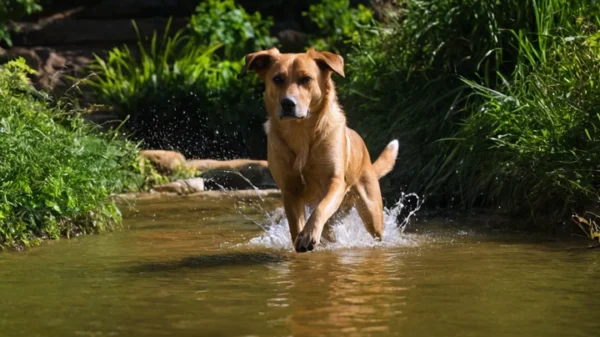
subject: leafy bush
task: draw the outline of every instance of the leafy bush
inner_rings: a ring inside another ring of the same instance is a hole
[[[269,35],[273,22],[271,18],[263,18],[259,12],[251,14],[247,13],[242,6],[238,5],[234,0],[207,0],[200,3],[197,8],[195,14],[191,17],[189,26],[194,33],[194,39],[202,45],[208,45],[223,44],[223,50],[224,58],[230,60],[236,60],[242,57],[249,51],[254,51],[269,48],[275,45],[277,40]]]
[[[227,59],[219,58],[215,53],[222,48],[232,55],[245,49],[249,39],[242,38],[226,45],[204,45],[199,42],[200,37],[180,31],[170,38],[166,33],[160,40],[155,33],[149,42],[140,37],[138,48],[139,57],[125,47],[112,49],[106,62],[98,58],[93,70],[97,73],[93,85],[101,101],[121,106],[126,115],[130,115],[129,126],[148,148],[174,149],[181,152],[187,157],[263,157],[266,151],[265,138],[261,125],[265,119],[260,87],[256,80],[250,77],[240,81],[235,78],[241,69],[243,58]],[[270,25],[269,21],[256,22],[257,16],[250,17],[243,11],[239,18],[246,20],[235,27],[265,27]],[[206,19],[207,15],[222,15],[217,11],[202,12],[209,9],[200,6],[197,22]],[[254,31],[254,43],[272,41],[262,34],[266,31]],[[211,42],[217,37],[239,36],[240,31],[232,35],[218,33],[204,41]],[[222,4],[218,8],[230,6],[232,1],[212,2]],[[243,10],[236,6],[235,11]],[[216,21],[219,17],[211,17]]]
[[[346,52],[350,47],[363,46],[375,41],[378,37],[379,31],[377,28],[378,25],[373,16],[373,12],[360,3],[357,7],[352,7],[349,0],[322,0],[321,2],[309,6],[309,10],[302,15],[308,18],[316,25],[319,30],[319,34],[315,36],[311,36],[309,40],[309,45],[321,50],[327,50],[340,53]]]
[[[598,9],[591,0],[565,1],[554,0],[534,1],[491,1],[469,0],[416,1],[408,0],[399,22],[393,23],[391,33],[382,32],[382,39],[368,48],[354,49],[348,57],[347,82],[340,87],[351,123],[363,135],[371,150],[378,151],[394,136],[401,139],[400,160],[390,179],[393,187],[384,189],[391,196],[402,188],[427,194],[429,200],[439,204],[456,204],[467,207],[477,204],[500,206],[518,213],[525,211],[532,215],[558,210],[555,215],[559,217],[572,207],[596,198],[598,179],[597,165],[589,161],[598,150],[595,135],[598,120],[593,108],[597,100],[595,91],[597,58],[590,42],[582,43],[578,37],[595,34],[598,26]]]
[[[0,4],[0,41],[11,45],[10,33],[7,26],[10,20],[18,20],[24,16],[41,10],[40,1],[38,0],[2,0]]]
[[[25,75],[33,70],[26,66],[23,58],[0,67],[0,159],[0,248],[11,246],[28,245],[38,242],[40,237],[56,238],[60,236],[109,230],[120,223],[120,214],[114,203],[108,199],[111,193],[139,186],[141,179],[134,169],[137,152],[135,144],[115,139],[114,136],[102,136],[94,133],[92,128],[81,119],[60,108],[52,108],[45,97],[30,86]]]

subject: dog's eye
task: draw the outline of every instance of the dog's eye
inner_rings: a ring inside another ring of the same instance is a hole
[[[273,82],[276,84],[283,84],[284,80],[284,79],[281,75],[277,75],[273,77]]]
[[[300,85],[305,85],[311,82],[312,80],[312,78],[308,76],[305,76],[301,78],[299,82]]]

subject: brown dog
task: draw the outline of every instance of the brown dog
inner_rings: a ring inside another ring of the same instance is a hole
[[[327,52],[319,52],[313,49],[301,54],[281,54],[277,48],[246,55],[240,78],[249,70],[255,71],[265,83],[264,97],[269,120],[264,124],[268,140],[268,162],[273,178],[281,190],[284,207],[294,245],[297,252],[311,251],[319,243],[325,224],[341,206],[345,210],[355,205],[367,231],[377,239],[381,239],[383,232],[383,210],[379,179],[392,170],[397,156],[398,143],[395,139],[385,149],[376,161],[372,164],[367,148],[360,136],[346,125],[346,118],[338,102],[331,72],[344,76],[344,62],[341,56]],[[305,205],[317,206],[305,224]]]

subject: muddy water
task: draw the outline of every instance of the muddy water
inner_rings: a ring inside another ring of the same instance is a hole
[[[138,204],[139,213],[128,212],[125,231],[51,242],[26,252],[0,254],[0,337],[29,336],[450,336],[598,336],[600,332],[600,254],[597,250],[583,249],[586,243],[576,240],[552,240],[511,232],[498,232],[485,227],[469,227],[432,221],[412,224],[413,234],[399,234],[388,224],[386,241],[375,246],[365,237],[353,215],[336,230],[337,240],[312,253],[300,255],[291,252],[286,243],[284,223],[274,214],[269,221],[260,207],[227,199],[148,201]],[[264,200],[263,208],[273,210],[272,200]]]

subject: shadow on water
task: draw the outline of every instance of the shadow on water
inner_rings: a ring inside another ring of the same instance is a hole
[[[180,260],[151,263],[146,263],[131,267],[126,268],[126,272],[137,273],[147,273],[173,271],[189,268],[194,269],[226,268],[231,267],[238,267],[279,263],[289,261],[289,258],[274,254],[257,252],[255,253],[230,253],[210,255],[194,256],[184,258]]]

